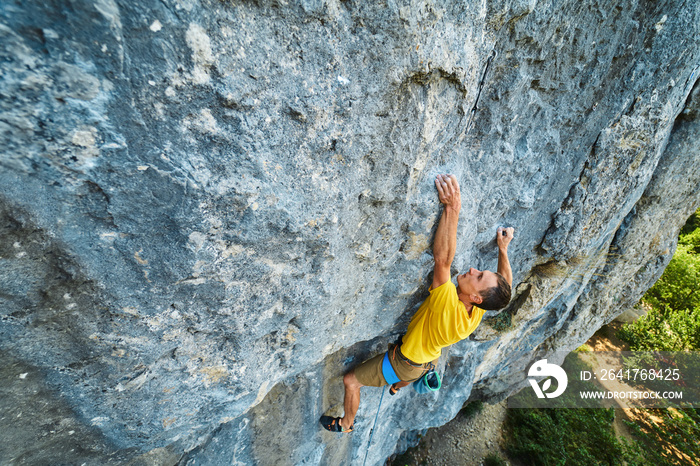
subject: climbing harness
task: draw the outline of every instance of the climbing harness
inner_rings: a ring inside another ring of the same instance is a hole
[[[414,389],[419,393],[428,393],[436,391],[441,388],[441,380],[435,369],[435,365],[431,362],[428,367],[426,372],[417,380],[413,384]],[[382,373],[388,385],[392,385],[401,381],[390,362],[389,351],[384,356],[382,363]],[[416,367],[422,367],[423,365],[416,364],[406,358],[399,353],[398,359],[400,359],[407,364]],[[396,351],[399,345],[395,345],[393,349],[393,358],[397,359]]]
[[[468,133],[470,129],[475,115],[478,108],[478,104],[482,90],[484,86],[486,78],[487,73],[492,61],[498,55],[495,49],[491,51],[491,52],[487,60],[481,79],[478,85],[478,89],[476,98],[473,106],[470,112],[469,120],[465,132]]]
[[[389,384],[394,384],[400,381],[399,377],[396,374],[390,362],[389,357],[388,351],[383,358],[382,367],[382,373],[388,385]]]
[[[363,466],[365,465],[378,419],[384,395],[387,386],[401,381],[400,380],[391,365],[388,351],[383,358],[382,367],[382,373],[387,383],[382,388],[382,392],[371,431],[367,448],[363,462]],[[424,375],[413,383],[414,389],[419,393],[428,393],[436,391],[441,387],[441,380],[435,369],[434,365],[431,362],[430,368]]]
[[[387,384],[382,387],[382,392],[372,428],[370,434],[368,445],[363,462],[363,466],[366,464],[368,453],[371,446],[373,437],[381,407],[385,391],[387,385],[391,385],[400,382],[399,378],[391,365],[388,351],[387,350],[382,361],[382,374]],[[441,381],[439,376],[435,371],[432,362],[430,368],[424,375],[413,383],[414,389],[419,393],[427,393],[437,391],[441,386]],[[394,355],[396,350],[398,345],[394,347]],[[404,362],[410,363],[408,360]]]
[[[375,429],[383,398],[386,387],[386,385],[384,385],[382,389],[382,392],[379,403],[373,426],[370,432],[370,436],[366,453],[363,462],[363,466],[366,464],[367,457],[372,441],[373,434]]]

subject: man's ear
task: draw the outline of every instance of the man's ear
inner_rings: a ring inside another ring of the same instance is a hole
[[[480,295],[474,294],[473,293],[470,297],[473,304],[481,304],[483,300],[483,299]]]

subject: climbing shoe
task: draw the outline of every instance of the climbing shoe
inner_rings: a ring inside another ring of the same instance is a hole
[[[324,416],[320,417],[320,422],[323,427],[327,430],[332,432],[347,433],[352,432],[354,426],[352,426],[348,429],[344,429],[340,424],[341,418],[337,417]]]
[[[389,391],[389,392],[391,396],[398,394],[396,393],[401,389],[396,387],[396,384],[392,384]]]

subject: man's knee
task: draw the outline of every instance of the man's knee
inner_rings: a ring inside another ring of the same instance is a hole
[[[355,375],[354,371],[351,371],[345,375],[343,379],[344,384],[346,388],[350,389],[359,388],[362,386]]]

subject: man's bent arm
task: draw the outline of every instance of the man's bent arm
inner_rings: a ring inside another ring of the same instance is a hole
[[[503,276],[508,283],[508,284],[512,286],[512,272],[507,253],[508,246],[514,235],[514,228],[498,228],[497,233],[498,255],[498,267],[497,272]]]
[[[435,181],[440,201],[444,206],[435,236],[434,242],[433,253],[435,264],[433,282],[431,288],[435,289],[450,280],[450,268],[456,252],[457,227],[459,218],[459,212],[461,208],[461,200],[459,186],[455,175],[438,175]]]

